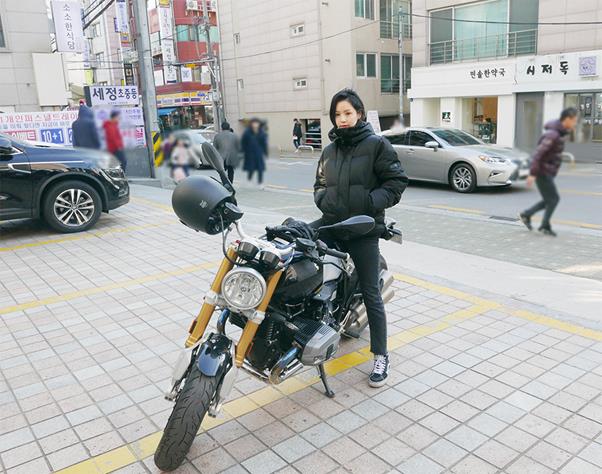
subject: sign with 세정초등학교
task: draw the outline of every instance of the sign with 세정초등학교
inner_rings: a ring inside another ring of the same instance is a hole
[[[119,86],[106,86],[85,86],[84,91],[87,105],[92,106],[116,106],[139,105],[139,98],[138,89],[135,85]]]
[[[65,1],[53,0],[51,6],[52,13],[55,30],[56,47],[58,52],[80,53],[84,52],[84,40],[82,16],[82,8],[79,1]]]

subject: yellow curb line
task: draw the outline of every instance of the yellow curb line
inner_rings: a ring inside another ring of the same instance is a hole
[[[484,212],[479,210],[473,209],[462,208],[454,207],[443,205],[430,205],[427,207],[431,208],[451,211],[458,212],[474,214],[482,215]]]
[[[199,265],[190,266],[175,270],[153,274],[142,277],[109,284],[49,297],[11,306],[0,308],[0,315],[15,312],[66,301],[86,296],[142,284],[158,280],[169,277],[191,273],[216,266],[220,262],[209,262]]]
[[[57,244],[72,241],[83,240],[93,238],[101,238],[107,235],[130,232],[163,226],[173,224],[178,221],[163,221],[159,223],[149,224],[135,225],[101,231],[93,231],[70,236],[33,242],[7,247],[0,247],[0,252],[5,252],[53,244]]]
[[[167,211],[175,217],[175,214],[171,205],[163,204],[157,202],[150,199],[138,197],[132,197],[131,201],[143,203],[162,210]]]

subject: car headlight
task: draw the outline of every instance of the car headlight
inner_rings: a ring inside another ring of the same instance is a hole
[[[245,267],[239,267],[227,273],[222,283],[222,296],[228,305],[239,310],[247,310],[252,309],[259,305],[266,293],[266,284],[265,280],[261,274],[253,269]]]
[[[479,155],[478,157],[481,161],[492,164],[503,164],[507,163],[507,160],[503,158],[495,157],[487,155]]]

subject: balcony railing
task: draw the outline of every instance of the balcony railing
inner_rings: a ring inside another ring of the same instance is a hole
[[[430,56],[430,64],[441,64],[462,61],[507,57],[530,54],[535,54],[537,51],[537,29],[533,30],[526,30],[474,38],[458,40],[443,41],[429,44]]]
[[[400,82],[398,78],[394,79],[389,79],[381,78],[381,93],[385,93],[398,94],[399,92],[399,88]]]
[[[399,38],[400,26],[398,21],[392,21],[380,20],[380,38],[386,38],[397,39]],[[405,23],[401,25],[404,38],[412,38],[412,24]]]

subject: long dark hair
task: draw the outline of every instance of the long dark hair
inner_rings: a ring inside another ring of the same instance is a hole
[[[360,120],[365,120],[366,114],[364,105],[361,99],[357,93],[353,90],[349,88],[345,88],[334,95],[331,101],[329,113],[330,118],[332,123],[336,126],[336,109],[339,102],[344,101],[348,101],[360,116]]]

